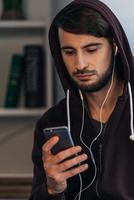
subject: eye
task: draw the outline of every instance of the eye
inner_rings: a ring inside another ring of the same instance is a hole
[[[63,50],[63,53],[67,55],[71,55],[70,56],[75,54],[75,51],[73,50]]]
[[[88,48],[85,50],[89,53],[93,53],[97,51],[99,49],[97,48]]]
[[[72,51],[65,51],[65,54],[71,55],[75,53]]]

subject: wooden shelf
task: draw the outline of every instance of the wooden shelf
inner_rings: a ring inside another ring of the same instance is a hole
[[[9,177],[3,177],[5,178],[1,178],[0,187],[0,198],[16,198],[14,199],[23,198],[28,198],[31,192],[32,182],[32,177],[11,177],[13,178]]]
[[[25,173],[27,174],[21,173],[17,173],[19,174],[15,173],[6,173],[8,174],[4,173],[6,174],[2,173],[2,175],[0,172],[0,179],[32,179],[33,175],[33,173]]]
[[[47,25],[45,21],[37,21],[27,20],[23,20],[19,21],[21,20],[18,20],[14,21],[0,21],[0,28],[8,28],[6,29],[13,28],[45,28]]]
[[[34,117],[38,116],[37,117],[42,115],[42,114],[48,110],[48,108],[44,107],[46,108],[35,108],[37,109],[31,108],[32,109],[21,108],[11,109],[13,108],[9,109],[1,108],[0,111],[0,117]]]

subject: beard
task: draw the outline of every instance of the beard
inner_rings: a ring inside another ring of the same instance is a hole
[[[73,84],[73,85],[82,91],[88,93],[92,92],[96,92],[100,90],[106,86],[109,82],[111,79],[113,71],[113,59],[112,59],[110,64],[108,68],[100,77],[98,75],[99,79],[94,83],[90,84],[81,84],[83,83],[79,84],[75,79],[74,80],[72,75],[71,80]],[[76,70],[78,71],[73,74],[73,75],[78,74],[82,74],[87,73],[90,72],[88,73],[94,72],[97,76],[97,72],[92,70],[93,71],[88,70],[84,70],[84,69],[82,70]]]

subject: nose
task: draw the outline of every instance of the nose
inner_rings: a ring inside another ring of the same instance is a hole
[[[82,53],[78,53],[76,56],[75,61],[75,68],[76,68],[80,70],[81,70],[88,67],[88,63],[86,58]]]

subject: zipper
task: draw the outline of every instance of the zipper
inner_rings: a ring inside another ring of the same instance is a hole
[[[103,128],[101,135],[101,141],[99,145],[99,160],[100,168],[98,176],[96,179],[95,191],[98,198],[101,199],[102,199],[101,196],[101,195],[98,188],[99,183],[99,179],[101,175],[102,169],[102,146],[104,145],[102,145],[105,132],[107,126],[107,122]],[[88,116],[90,116],[89,113],[89,111],[86,103],[84,103],[85,108],[87,112]],[[96,167],[97,169],[97,166]]]
[[[98,177],[96,182],[96,186],[95,190],[96,188],[96,193],[99,199],[100,198],[101,200],[101,195],[100,195],[98,187],[99,181],[100,175],[101,177],[102,167],[102,151],[103,143],[105,132],[107,125],[107,123],[103,128],[103,130],[101,136],[101,141],[99,145],[99,160],[100,168]]]

